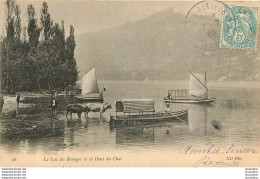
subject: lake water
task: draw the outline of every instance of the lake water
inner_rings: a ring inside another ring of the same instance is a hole
[[[73,114],[73,122],[68,122],[65,115],[65,107],[59,107],[55,122],[49,123],[53,127],[46,136],[33,137],[29,136],[12,136],[11,138],[1,133],[0,150],[7,153],[24,152],[29,154],[42,153],[56,153],[59,151],[116,151],[114,150],[131,152],[146,151],[176,151],[180,146],[189,145],[197,146],[213,144],[220,146],[229,146],[232,144],[243,146],[258,146],[260,135],[260,83],[250,82],[208,82],[209,91],[207,96],[216,98],[216,102],[211,105],[197,105],[171,104],[171,110],[189,109],[188,119],[185,122],[177,121],[170,123],[164,123],[151,127],[111,128],[109,125],[109,116],[115,114],[115,100],[127,98],[153,98],[156,102],[155,107],[157,112],[165,109],[163,102],[163,97],[167,95],[167,89],[188,89],[188,81],[172,82],[144,81],[111,81],[107,82],[100,81],[99,87],[105,86],[106,90],[104,94],[105,102],[111,103],[113,108],[106,111],[100,119],[98,113],[90,113],[88,119],[82,115],[81,121],[77,120],[77,115]],[[8,120],[21,120],[14,117],[1,119],[1,130],[7,127]],[[30,115],[36,115],[35,120],[37,120],[37,110],[34,113],[30,112]],[[165,133],[168,126],[170,133]],[[48,113],[46,105],[44,109]],[[19,128],[19,124],[13,128]],[[51,117],[46,117],[51,121]],[[214,127],[214,124],[218,126],[218,128]]]

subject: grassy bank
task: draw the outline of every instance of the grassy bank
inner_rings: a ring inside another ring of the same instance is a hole
[[[0,120],[1,129],[0,134],[2,139],[4,138],[11,139],[32,138],[36,138],[52,136],[58,136],[63,135],[64,127],[65,120],[59,120],[57,115],[63,115],[66,105],[68,101],[64,96],[57,96],[56,100],[59,102],[57,113],[56,115],[50,115],[49,106],[50,94],[25,93],[21,93],[21,101],[19,105],[19,109],[17,109],[17,104],[15,95],[5,95],[4,98],[5,101],[2,114]]]

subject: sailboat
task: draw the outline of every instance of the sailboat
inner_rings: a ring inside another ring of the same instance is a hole
[[[104,88],[103,88],[101,93],[100,94],[99,89],[96,76],[96,72],[95,67],[92,69],[83,76],[82,85],[82,89],[81,96],[76,96],[75,99],[76,102],[81,103],[94,102],[103,103],[103,92]]]
[[[217,99],[213,98],[208,98],[208,93],[207,95],[208,90],[207,86],[206,73],[205,74],[201,74],[195,73],[190,72],[190,73],[189,93],[189,94],[196,98],[187,98],[187,90],[185,89],[180,89],[176,90],[174,89],[168,90],[168,96],[164,98],[164,102],[177,103],[200,104],[209,104],[215,101]]]

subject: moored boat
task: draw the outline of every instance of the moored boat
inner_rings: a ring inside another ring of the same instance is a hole
[[[83,76],[82,85],[82,91],[80,96],[75,96],[75,101],[78,103],[90,103],[92,102],[103,103],[103,92],[104,88],[103,88],[101,93],[100,94],[98,84],[96,76],[96,71],[94,67],[92,70],[91,70]]]
[[[110,126],[114,127],[129,126],[135,126],[152,125],[163,122],[168,122],[178,120],[182,121],[188,118],[188,110],[185,110],[173,112],[155,112],[154,107],[155,101],[152,99],[126,99],[124,100],[117,100],[116,103],[116,114],[115,116],[110,116],[110,123],[109,121]],[[120,115],[117,115],[119,113],[124,113]]]
[[[168,90],[168,96],[164,98],[164,102],[169,103],[178,103],[197,104],[209,104],[215,101],[217,99],[213,98],[208,98],[208,89],[207,87],[206,72],[205,75],[203,74],[194,73],[190,72],[190,73],[189,94],[195,98],[188,98],[187,92],[186,89],[174,89]]]
[[[212,99],[167,99],[163,100],[166,102],[175,103],[179,103],[194,104],[209,104],[215,101],[217,99],[213,98],[210,98]]]

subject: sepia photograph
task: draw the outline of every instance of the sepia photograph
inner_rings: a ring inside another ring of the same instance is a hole
[[[0,11],[0,167],[7,167],[221,167],[260,167],[260,55],[259,12],[260,2],[254,1],[127,1],[47,0],[0,0]]]

